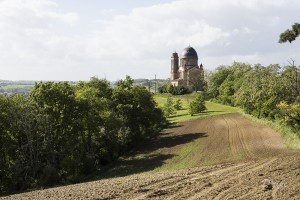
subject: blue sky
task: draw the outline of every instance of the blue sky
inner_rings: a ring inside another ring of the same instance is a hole
[[[155,73],[160,78],[168,78],[170,71],[170,56],[175,49],[179,53],[189,44],[198,51],[199,63],[203,64],[205,69],[212,70],[221,65],[230,65],[233,61],[265,65],[274,64],[287,65],[290,58],[296,59],[296,64],[300,66],[300,38],[293,43],[279,44],[278,39],[280,33],[289,28],[300,19],[299,7],[300,1],[294,0],[165,0],[130,0],[126,1],[116,0],[105,1],[99,0],[0,0],[0,79],[19,80],[88,80],[91,76],[96,76],[114,81],[129,75],[134,78],[154,78]]]

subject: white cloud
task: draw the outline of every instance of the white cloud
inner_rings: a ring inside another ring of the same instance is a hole
[[[90,53],[102,59],[111,59],[111,56],[121,58],[125,57],[132,59],[163,58],[165,55],[169,55],[171,50],[178,48],[182,48],[190,44],[196,47],[204,47],[229,36],[230,33],[224,31],[218,27],[210,25],[203,19],[194,17],[200,12],[189,4],[182,1],[172,3],[159,5],[145,8],[138,8],[133,10],[129,15],[116,16],[113,21],[109,22],[105,29],[94,33],[88,47]]]
[[[292,19],[299,19],[298,11],[292,9],[299,4],[296,0],[287,2],[280,0],[275,1],[259,0],[212,0],[208,1],[200,0],[185,0],[143,8],[137,8],[127,15],[116,16],[113,20],[108,22],[106,27],[100,31],[93,34],[88,47],[88,52],[101,60],[110,60],[118,57],[115,66],[119,61],[128,68],[119,70],[124,74],[128,70],[132,69],[136,71],[144,71],[145,77],[150,73],[162,72],[168,76],[169,70],[169,66],[164,66],[169,60],[170,55],[175,48],[179,52],[189,44],[197,49],[200,58],[200,62],[206,63],[208,67],[216,67],[217,64],[229,64],[235,60],[256,63],[265,62],[264,55],[268,54],[269,63],[279,62],[278,51],[285,49],[281,54],[284,60],[287,52],[285,48],[277,45],[279,33],[283,31],[282,25],[294,23]],[[148,60],[160,60],[162,64],[150,65]],[[206,62],[205,58],[212,58],[212,63]],[[270,55],[276,55],[272,60]],[[137,61],[143,62],[137,64]],[[287,10],[291,11],[287,14]]]
[[[78,15],[74,13],[62,13],[55,11],[57,4],[48,0],[5,0],[0,2],[0,39],[1,43],[0,50],[0,58],[2,62],[2,76],[14,79],[39,79],[39,75],[41,79],[47,79],[47,74],[43,73],[50,69],[61,68],[64,63],[63,62],[69,59],[68,57],[72,52],[74,47],[77,48],[81,43],[64,34],[65,28],[60,28],[66,26],[72,26],[76,24],[79,19]],[[57,74],[51,73],[53,74],[48,74],[50,79],[54,79]],[[38,76],[34,76],[34,74],[39,74]]]
[[[291,44],[277,44],[279,34],[299,20],[300,16],[298,9],[300,5],[300,1],[290,0],[180,0],[169,3],[134,9],[129,14],[117,15],[109,20],[105,17],[98,19],[92,19],[92,23],[84,20],[90,19],[73,12],[67,12],[60,10],[60,1],[48,0],[5,0],[0,2],[0,57],[2,64],[0,78],[13,79],[65,79],[70,80],[87,79],[91,76],[97,75],[114,80],[122,78],[127,74],[135,78],[142,77],[150,78],[157,74],[160,79],[169,77],[170,54],[176,49],[178,53],[189,44],[197,50],[199,58],[199,62],[208,68],[216,67],[221,64],[230,64],[234,61],[268,64],[275,63],[282,64],[291,56],[300,62],[299,49],[299,40]],[[103,15],[117,13],[117,10],[109,8],[101,8],[98,14]],[[83,26],[87,23],[93,24],[95,27],[87,26]]]

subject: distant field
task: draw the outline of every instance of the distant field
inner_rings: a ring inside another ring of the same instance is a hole
[[[164,94],[162,95],[155,95],[154,98],[157,103],[159,107],[163,107],[163,106],[166,102],[168,97],[170,97],[174,99],[175,100],[180,98],[183,106],[183,110],[178,110],[175,115],[172,115],[169,119],[170,122],[180,122],[192,120],[192,119],[203,118],[211,116],[227,114],[233,113],[237,113],[242,112],[240,108],[228,106],[208,101],[206,101],[206,105],[207,109],[206,111],[197,115],[191,116],[188,112],[189,101],[190,103],[195,97],[196,96],[192,94],[190,95],[184,95],[172,96]]]
[[[35,84],[10,84],[6,85],[0,86],[0,93],[28,93],[33,89],[34,85]]]
[[[7,85],[0,87],[3,88],[5,90],[22,89],[20,88],[33,88],[34,85],[30,84],[28,85]]]

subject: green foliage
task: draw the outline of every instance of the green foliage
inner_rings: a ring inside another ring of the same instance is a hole
[[[174,102],[173,98],[169,97],[168,96],[167,100],[162,109],[163,109],[164,116],[168,118],[169,117],[172,115],[176,114],[176,110],[174,106]]]
[[[278,107],[280,111],[280,115],[281,115],[285,123],[292,125],[294,127],[299,129],[300,127],[300,102],[295,102],[291,104],[289,104],[285,101],[281,101],[277,106]]]
[[[159,93],[168,93],[174,95],[182,95],[190,93],[190,92],[187,87],[181,86],[174,86],[169,83],[167,83],[163,85],[158,88]]]
[[[174,103],[174,107],[176,110],[180,110],[183,109],[182,104],[182,103],[181,99],[176,99]]]
[[[201,93],[198,93],[194,101],[190,102],[189,107],[189,112],[192,117],[195,113],[196,114],[200,113],[208,109],[206,108],[205,104],[205,101]]]
[[[292,25],[292,29],[288,29],[284,32],[280,34],[279,44],[280,43],[284,43],[288,41],[291,43],[292,42],[300,35],[300,24],[298,23],[294,23],[296,24]]]
[[[170,85],[168,89],[168,93],[172,94],[173,95],[181,95],[188,94],[189,92],[188,88],[187,88],[183,86],[176,86]]]
[[[209,97],[220,103],[243,107],[246,113],[251,114],[259,118],[277,119],[281,120],[294,127],[299,127],[299,122],[295,117],[297,114],[297,106],[299,101],[300,91],[300,71],[299,67],[294,66],[287,66],[282,69],[279,65],[270,65],[266,67],[259,64],[252,66],[241,63],[233,63],[233,65],[225,67],[225,66],[218,68],[216,72],[212,74],[209,78],[208,93]]]
[[[90,174],[116,159],[142,140],[156,134],[165,123],[163,112],[156,106],[151,93],[141,86],[134,86],[131,77],[127,77],[119,82],[113,89],[107,81],[93,78],[88,82],[80,82],[76,85],[72,85],[67,82],[44,82],[36,83],[33,90],[29,96],[16,95],[8,97],[0,96],[0,195],[23,190],[28,188],[44,186],[51,186],[62,183],[76,182],[80,177]]]
[[[208,101],[205,102],[205,106],[207,107],[207,110],[202,113],[200,114],[202,115],[197,115],[191,116],[189,113],[189,106],[190,102],[194,100],[196,98],[197,94],[198,93],[192,93],[192,94],[176,96],[172,96],[172,97],[175,101],[179,99],[182,103],[182,109],[176,111],[176,114],[171,116],[168,120],[175,123],[184,121],[188,121],[193,119],[202,118],[218,115],[241,112],[241,109],[237,107],[228,106],[214,102]],[[162,108],[165,103],[170,96],[165,94],[155,94],[154,98],[158,105]]]
[[[232,66],[220,66],[215,73],[212,73],[209,78],[209,81],[207,93],[208,98],[212,99],[216,99],[219,102],[224,104],[233,106],[234,104],[234,95],[237,90],[239,90],[240,87],[243,82],[243,77],[251,68],[251,66],[247,64],[242,63],[234,62]]]

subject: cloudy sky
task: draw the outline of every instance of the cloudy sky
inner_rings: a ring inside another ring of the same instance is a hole
[[[212,70],[221,65],[228,65],[235,61],[253,64],[259,63],[265,65],[277,63],[283,66],[288,64],[288,59],[293,58],[300,66],[300,38],[291,44],[287,43],[282,44],[278,43],[279,34],[290,27],[294,22],[300,22],[300,0],[125,0],[0,0],[0,79],[9,80],[88,80],[93,75],[113,81],[124,78],[126,74],[134,78],[154,78],[155,73],[160,78],[168,78],[170,71],[170,55],[176,50],[179,54],[186,46],[190,45],[196,49],[199,59],[199,63],[203,63],[204,68]]]

